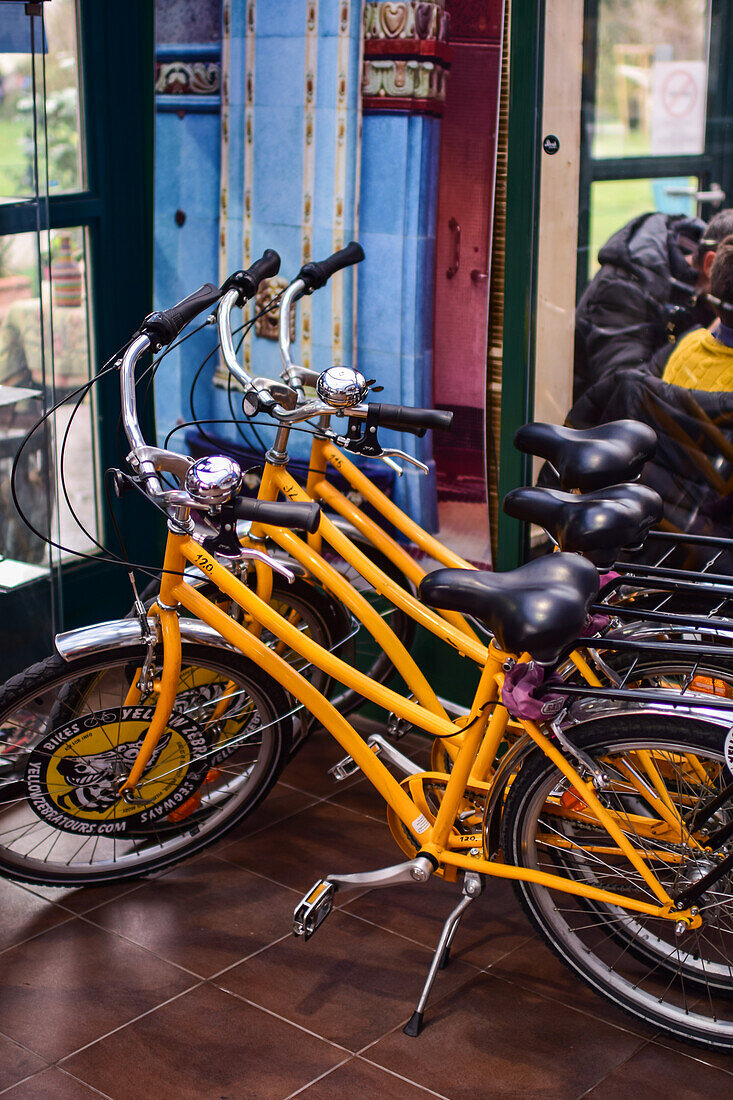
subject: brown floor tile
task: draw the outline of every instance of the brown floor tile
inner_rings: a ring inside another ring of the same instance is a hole
[[[32,884],[25,887],[36,895],[58,905],[78,915],[87,913],[113,899],[121,896],[139,888],[143,880],[132,880],[127,882],[120,882],[104,886],[84,887],[49,887]]]
[[[492,1100],[530,1096],[535,1100],[574,1100],[627,1060],[640,1047],[639,1037],[567,1008],[560,1012],[557,1005],[531,992],[498,980],[487,971],[428,1009],[424,1029],[418,1038],[410,1038],[397,1029],[362,1054],[370,1060],[401,1073],[410,1065],[410,1078],[455,1100]]]
[[[426,975],[431,955],[419,946],[336,910],[308,943],[291,937],[278,943],[215,979],[216,984],[354,1051],[358,1050],[410,1016]],[[438,996],[467,982],[476,971],[460,961],[439,974],[437,984]]]
[[[712,1050],[691,1044],[687,1042],[677,1041],[663,1033],[659,1032],[654,1036],[654,1042],[662,1047],[676,1052],[684,1056],[692,1058],[704,1064],[713,1066],[733,1075],[733,1052],[729,1054],[716,1050]]]
[[[324,802],[320,802],[303,812],[257,836],[236,841],[221,853],[221,857],[293,888],[304,892],[320,878],[329,873],[345,873],[375,869],[404,859],[385,826],[371,819]]]
[[[16,1082],[42,1069],[46,1064],[44,1060],[35,1054],[14,1042],[9,1038],[0,1033],[0,1089],[6,1089]]]
[[[293,908],[300,895],[247,872],[241,868],[214,858],[202,856],[179,867],[160,879],[147,884],[140,890],[111,902],[92,913],[89,918],[105,929],[123,935],[160,956],[205,977],[209,976],[269,944],[291,930]]]
[[[358,782],[346,789],[338,789],[328,798],[328,802],[367,816],[381,823],[383,828],[387,829],[386,818],[387,807],[385,802],[368,780],[363,778]]]
[[[6,1094],[10,1100],[93,1100],[103,1094],[98,1091],[87,1086],[77,1079],[54,1067],[52,1067],[13,1087]]]
[[[288,786],[322,797],[327,797],[333,793],[336,785],[332,777],[328,773],[329,769],[346,755],[344,750],[338,742],[324,730],[317,730],[310,737],[303,747],[287,765],[282,773],[281,782]],[[344,781],[343,786],[349,786],[361,779],[361,773],[357,772],[353,778]]]
[[[687,1100],[708,1100],[712,1097],[731,1096],[733,1088],[729,1075],[700,1061],[678,1054],[650,1042],[625,1063],[585,1095],[586,1100],[634,1100],[642,1095],[645,1100],[667,1100],[671,1096],[683,1096]]]
[[[0,951],[39,934],[63,921],[71,919],[71,914],[20,886],[4,879],[0,879],[0,911],[2,918],[0,925]]]
[[[215,854],[234,840],[257,832],[273,825],[303,810],[317,800],[316,796],[293,788],[279,781],[268,794],[262,804],[240,824],[209,850]]]
[[[350,1100],[373,1100],[377,1097],[381,1100],[427,1100],[431,1096],[440,1095],[412,1083],[403,1076],[397,1077],[356,1056],[297,1095],[305,1100],[332,1100],[336,1097],[346,1097]],[[405,1073],[410,1073],[407,1066]]]
[[[62,1067],[117,1100],[199,1100],[205,1098],[280,1100],[343,1060],[345,1052],[209,985],[203,985],[66,1060]]]
[[[344,911],[355,914],[434,949],[437,945],[444,922],[461,897],[460,887],[435,878],[423,886],[408,886],[372,891],[344,904]],[[508,883],[490,879],[484,894],[469,906],[459,925],[452,948],[452,957],[484,968],[518,948],[534,935],[532,928],[522,912]]]
[[[496,963],[491,969],[492,974],[568,1006],[590,1014],[621,1028],[635,1032],[648,1041],[654,1037],[656,1029],[652,1028],[609,1003],[570,971],[553,953],[536,933],[522,946]]]
[[[82,920],[76,919],[59,926],[32,940],[8,950],[2,955],[2,992],[0,996],[0,1018],[4,1032],[49,1060],[58,1059],[194,984],[196,979],[145,951]]]

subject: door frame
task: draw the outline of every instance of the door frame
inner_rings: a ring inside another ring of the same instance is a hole
[[[153,280],[154,49],[154,0],[126,0],[125,4],[78,0],[80,87],[87,183],[84,191],[49,197],[39,210],[34,199],[0,205],[0,235],[83,226],[88,230],[91,270],[89,282],[93,339],[90,348],[91,369],[98,370],[130,337],[152,306]],[[57,625],[65,629],[99,617],[114,617],[130,608],[130,587],[117,567],[101,562],[72,559],[44,578],[0,595],[2,618],[0,674],[4,677],[50,651],[48,608],[55,597]],[[117,435],[120,407],[116,373],[94,388],[100,491],[104,470],[120,464]],[[118,523],[131,560],[153,561],[156,547],[150,543],[150,513],[141,500],[126,503]],[[147,437],[154,440],[154,409],[148,400],[141,412],[141,424]],[[100,542],[114,547],[116,541],[103,504]]]

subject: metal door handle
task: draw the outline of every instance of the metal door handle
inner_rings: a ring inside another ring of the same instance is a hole
[[[473,269],[470,274],[470,277],[473,282],[479,284],[488,281],[489,275],[487,271],[481,271],[477,269]]]
[[[461,240],[461,227],[455,218],[451,217],[448,224],[449,229],[453,236],[453,259],[451,264],[446,271],[446,277],[451,280],[459,270],[460,262]]]
[[[669,186],[664,189],[666,194],[672,196],[687,196],[694,197],[698,203],[707,202],[717,206],[721,205],[727,196],[718,183],[713,182],[709,191],[699,191],[693,186]]]

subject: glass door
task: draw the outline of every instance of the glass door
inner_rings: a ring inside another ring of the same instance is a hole
[[[0,3],[0,25],[5,28],[0,44],[0,120],[0,203],[37,223],[32,231],[4,232],[0,239],[0,537],[0,593],[43,577],[52,580],[49,591],[53,627],[60,623],[58,568],[73,550],[93,551],[95,543],[81,532],[83,526],[95,540],[98,532],[96,479],[90,398],[85,400],[72,420],[73,405],[65,406],[26,441],[26,434],[42,414],[90,378],[90,324],[87,287],[88,253],[85,226],[51,228],[50,207],[54,197],[85,191],[84,137],[79,84],[79,30],[75,0],[56,0],[37,15],[29,15],[21,3]],[[11,467],[17,456],[15,479],[11,486]],[[32,525],[32,529],[19,517],[18,506]]]
[[[105,575],[98,545],[106,540],[100,508],[101,470],[119,459],[114,433],[118,404],[114,385],[77,396],[52,413],[53,406],[82,388],[150,308],[150,152],[133,153],[130,139],[149,140],[152,121],[152,14],[148,0],[133,0],[123,12],[85,0],[47,0],[38,4],[0,0],[0,619],[14,639],[9,647],[0,626],[0,678],[51,650],[54,632],[99,613],[84,604]],[[44,425],[29,436],[29,429],[47,413]],[[124,79],[137,89],[120,96]],[[111,599],[110,616],[123,609]]]
[[[660,392],[667,357],[692,328],[716,323],[708,293],[710,266],[718,244],[707,245],[708,232],[733,223],[733,85],[729,45],[733,22],[733,0],[544,0],[533,0],[512,20],[512,76],[509,133],[509,189],[506,274],[500,480],[503,491],[539,475],[512,452],[511,437],[520,423],[531,418],[587,428],[612,417],[635,416],[656,426],[665,463],[654,483],[663,487],[671,526],[681,531],[693,527],[718,530],[733,483],[733,400],[725,393],[696,400],[705,416],[692,415],[689,395]],[[502,566],[516,565],[529,550],[518,525],[500,516],[499,533]],[[639,307],[630,320],[627,307],[633,298]]]

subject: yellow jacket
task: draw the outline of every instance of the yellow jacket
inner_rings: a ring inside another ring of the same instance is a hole
[[[702,328],[693,331],[681,339],[668,361],[663,376],[663,381],[691,389],[707,391],[733,391],[733,348],[727,346],[716,339],[708,329]]]

